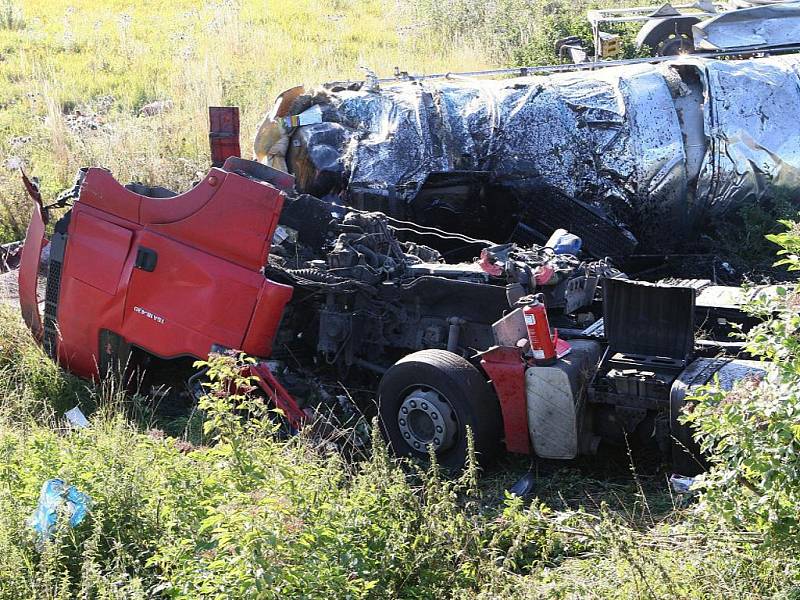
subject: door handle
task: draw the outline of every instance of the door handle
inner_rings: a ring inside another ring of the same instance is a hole
[[[135,268],[150,272],[154,271],[156,265],[158,256],[155,250],[140,246],[137,250],[136,260],[134,264]]]

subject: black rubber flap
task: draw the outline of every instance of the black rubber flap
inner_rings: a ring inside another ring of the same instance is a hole
[[[686,359],[692,354],[694,343],[694,321],[695,289],[687,287],[667,286],[621,279],[607,279],[603,281],[604,297],[604,329],[611,353],[620,353]]]

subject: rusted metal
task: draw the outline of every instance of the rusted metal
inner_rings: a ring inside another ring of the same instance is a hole
[[[209,137],[211,152],[212,166],[221,167],[227,158],[232,156],[237,157],[241,155],[239,143],[239,107],[209,107],[209,118],[210,122]]]

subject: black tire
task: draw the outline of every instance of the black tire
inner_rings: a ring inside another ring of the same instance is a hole
[[[417,430],[409,425],[401,432],[401,419],[407,415],[409,424],[413,420],[410,414],[401,415],[401,410],[409,408],[409,402],[426,398],[434,399],[436,407],[429,413],[411,409],[413,414],[421,413],[423,425],[434,425],[442,407],[451,408],[451,415],[443,415],[449,424],[444,427],[443,438],[436,453],[439,464],[448,469],[461,470],[466,464],[468,452],[467,427],[472,430],[477,458],[483,466],[487,464],[497,455],[503,430],[499,405],[493,389],[479,370],[460,356],[443,350],[431,349],[413,353],[399,360],[384,374],[379,387],[378,411],[382,432],[395,455],[427,459],[429,447],[422,442],[428,436],[417,435]],[[439,435],[431,431],[430,436]]]
[[[688,424],[681,423],[679,419],[684,406],[683,398],[671,400],[670,417],[672,471],[685,476],[694,476],[703,472],[708,468],[708,464],[703,455],[699,445],[694,438],[692,427]]]
[[[653,56],[672,56],[681,53],[694,54],[694,43],[692,26],[700,21],[698,17],[685,16],[681,17],[661,19],[650,24],[645,25],[637,38],[637,48],[649,47]]]
[[[689,54],[694,53],[694,43],[691,34],[679,33],[677,34],[672,34],[659,42],[655,47],[655,54],[662,57],[669,56],[676,56],[680,54]]]

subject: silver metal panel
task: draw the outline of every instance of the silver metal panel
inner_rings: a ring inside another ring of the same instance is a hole
[[[512,347],[516,347],[519,340],[523,339],[527,339],[527,330],[523,315],[522,308],[517,308],[493,324],[492,328],[496,346]]]
[[[450,170],[491,171],[499,184],[510,186],[527,210],[534,210],[545,194],[557,194],[592,205],[622,225],[634,226],[639,239],[674,241],[686,227],[745,205],[783,196],[793,199],[800,190],[800,137],[795,132],[800,113],[799,59],[797,54],[741,60],[686,57],[657,64],[630,64],[586,71],[501,79],[454,78],[388,82],[378,89],[328,91],[315,97],[326,103],[325,119],[338,121],[351,132],[347,147],[342,149],[351,187],[382,189],[392,186],[403,190],[420,184],[430,172]]]
[[[763,5],[726,12],[701,22],[693,27],[694,48],[702,51],[773,47],[800,43],[800,2],[788,2]]]
[[[634,65],[581,73],[568,73],[503,80],[466,79],[393,84],[377,92],[340,92],[331,97],[345,121],[359,131],[347,149],[345,158],[350,171],[350,185],[379,188],[421,182],[429,172],[458,169],[495,172],[499,180],[527,181],[535,188],[545,186],[612,212],[646,211],[658,218],[682,218],[685,183],[685,159],[679,122],[665,78],[649,65]]]
[[[706,133],[710,141],[697,190],[698,208],[713,215],[724,213],[742,206],[776,198],[793,200],[800,189],[800,137],[797,133],[797,123],[800,118],[800,82],[798,78],[800,59],[797,54],[741,61],[703,61],[701,65],[705,73],[709,108],[705,112]]]

